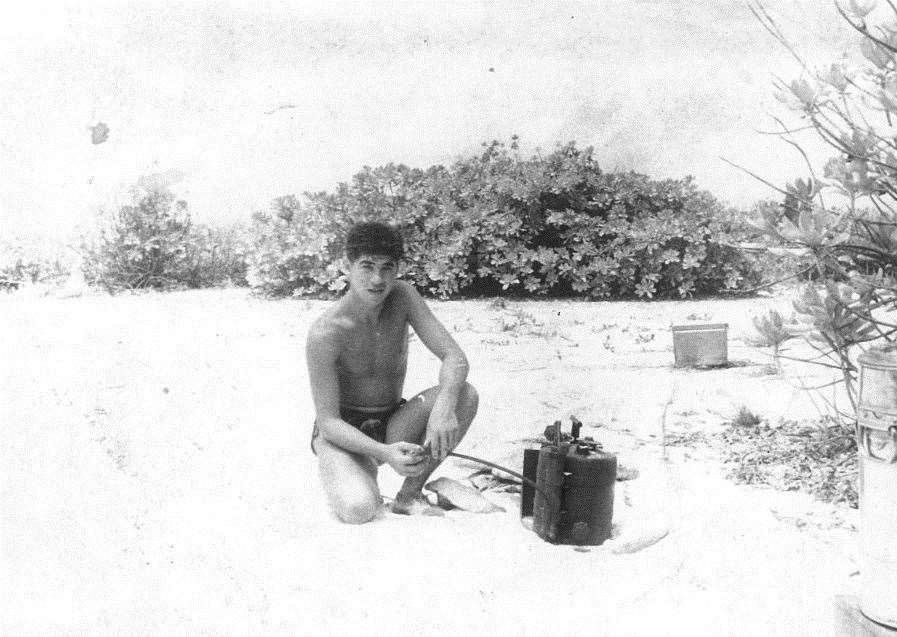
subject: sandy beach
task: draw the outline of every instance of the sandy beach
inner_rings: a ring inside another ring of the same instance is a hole
[[[616,485],[613,539],[586,551],[547,544],[520,523],[518,494],[485,492],[505,512],[481,515],[453,509],[441,518],[408,518],[385,512],[361,528],[340,524],[327,510],[308,443],[313,416],[303,354],[306,329],[327,302],[259,299],[242,289],[115,296],[0,297],[0,382],[0,539],[2,546],[0,632],[9,635],[315,634],[332,635],[832,635],[833,598],[856,586],[856,510],[815,501],[809,496],[733,484],[711,451],[663,444],[663,435],[718,431],[742,404],[771,421],[819,416],[799,382],[830,381],[829,373],[787,360],[782,374],[768,374],[769,355],[746,343],[752,315],[773,307],[789,312],[787,297],[652,303],[547,301],[432,301],[431,306],[472,361],[469,379],[481,393],[480,413],[458,451],[505,463],[518,463],[527,440],[555,421],[577,415],[590,433],[640,476]],[[728,322],[730,368],[703,371],[673,368],[671,324],[694,322]],[[438,363],[412,335],[406,396],[435,383]],[[436,474],[463,480],[474,469],[452,458]],[[384,496],[393,496],[401,479],[387,467],[378,476]]]

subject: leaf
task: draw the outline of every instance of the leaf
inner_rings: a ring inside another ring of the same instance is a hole
[[[860,48],[862,55],[879,69],[886,69],[891,60],[891,56],[888,51],[871,40],[864,38],[860,44]]]
[[[877,7],[877,0],[849,0],[849,11],[859,18],[864,18]]]
[[[105,142],[108,138],[110,130],[108,126],[103,122],[98,122],[95,126],[89,127],[91,131],[91,138],[92,144],[97,145]]]
[[[655,289],[654,283],[649,280],[643,280],[635,286],[635,292],[637,296],[642,297],[653,298]]]
[[[792,93],[805,108],[812,108],[815,104],[817,97],[817,90],[808,80],[804,79],[792,80],[789,87]]]

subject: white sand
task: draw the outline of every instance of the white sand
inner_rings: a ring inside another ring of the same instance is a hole
[[[460,451],[495,460],[519,454],[521,437],[538,435],[553,420],[574,415],[641,477],[618,485],[615,514],[619,537],[587,552],[546,544],[519,523],[516,495],[487,494],[507,512],[481,515],[452,510],[443,518],[410,519],[387,513],[362,528],[339,524],[327,512],[308,445],[312,416],[303,356],[305,330],[323,302],[266,301],[232,290],[113,297],[50,298],[0,297],[2,399],[0,403],[0,633],[5,635],[134,634],[533,635],[830,635],[834,594],[852,592],[855,579],[855,511],[814,502],[809,496],[733,485],[708,454],[677,448],[662,461],[660,414],[672,397],[666,420],[669,432],[713,431],[742,404],[771,419],[814,416],[815,410],[798,383],[829,380],[831,374],[786,361],[784,376],[762,374],[763,353],[739,340],[748,332],[750,313],[774,305],[788,310],[784,299],[669,303],[512,302],[502,311],[483,301],[432,303],[435,311],[467,351],[481,399],[481,411]],[[670,327],[688,318],[730,322],[730,358],[751,364],[714,371],[673,370]],[[436,382],[437,365],[414,339],[406,396]],[[668,535],[642,551],[614,553],[637,540],[668,529]],[[380,471],[384,495],[393,495],[400,479],[387,468]],[[509,329],[514,308],[529,312],[538,322]],[[451,461],[439,473],[460,479],[469,470]]]

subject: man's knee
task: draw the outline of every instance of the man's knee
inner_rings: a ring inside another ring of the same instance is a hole
[[[375,517],[380,507],[380,503],[369,497],[361,497],[343,502],[337,508],[337,515],[341,521],[351,524],[362,524],[370,521]]]
[[[465,382],[464,388],[462,396],[464,405],[469,409],[475,413],[478,407],[479,397],[478,393],[475,387],[468,382]]]

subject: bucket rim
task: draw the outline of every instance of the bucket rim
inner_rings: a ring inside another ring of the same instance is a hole
[[[728,323],[713,323],[711,324],[688,324],[672,325],[671,328],[673,332],[682,331],[713,331],[728,330]]]

